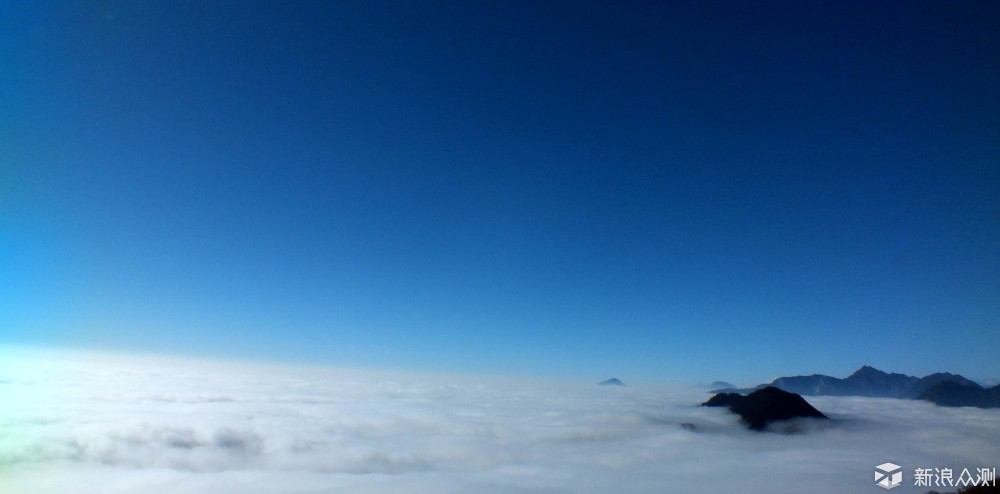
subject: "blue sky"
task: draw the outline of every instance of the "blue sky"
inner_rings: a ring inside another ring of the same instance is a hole
[[[978,377],[1000,377],[1000,365],[989,351],[1000,335],[1000,6],[991,2],[105,2],[8,2],[0,7],[0,139],[0,343],[125,350],[422,370],[624,378],[757,381],[791,373],[846,374],[863,364],[919,375],[943,369]]]

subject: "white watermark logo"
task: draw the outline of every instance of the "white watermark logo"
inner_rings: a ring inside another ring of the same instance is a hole
[[[914,475],[915,486],[929,487],[934,486],[959,487],[976,486],[996,486],[996,468],[981,468],[970,469],[962,468],[960,472],[956,469],[950,468],[916,468]]]
[[[969,468],[952,468],[948,467],[936,468],[923,467],[914,469],[913,478],[915,487],[961,487],[984,486],[996,486],[996,468],[987,467]],[[875,484],[885,489],[891,489],[902,485],[903,478],[902,467],[893,463],[887,462],[875,467]]]
[[[875,467],[875,477],[876,485],[886,489],[891,489],[900,486],[903,478],[902,473],[902,466],[887,462]]]

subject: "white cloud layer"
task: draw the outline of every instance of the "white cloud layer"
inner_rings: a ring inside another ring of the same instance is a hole
[[[703,390],[679,385],[630,384],[626,387],[602,387],[591,383],[387,373],[8,349],[0,352],[0,493],[311,493],[718,493],[869,493],[882,491],[873,483],[874,466],[889,461],[904,466],[905,484],[894,492],[927,492],[913,486],[912,473],[915,467],[1000,467],[1000,410],[946,409],[925,402],[885,399],[818,397],[807,400],[836,420],[830,424],[802,423],[805,434],[756,433],[744,429],[728,411],[695,406],[709,396]]]

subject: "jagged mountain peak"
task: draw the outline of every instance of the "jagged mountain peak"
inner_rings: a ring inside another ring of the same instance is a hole
[[[863,366],[849,376],[848,378],[853,377],[871,376],[875,376],[888,375],[888,374],[871,366],[867,365],[863,365]]]

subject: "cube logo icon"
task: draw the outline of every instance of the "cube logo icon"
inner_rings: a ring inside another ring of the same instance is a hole
[[[901,466],[887,462],[875,467],[875,477],[876,485],[886,489],[891,489],[900,486],[902,483],[902,473]]]

